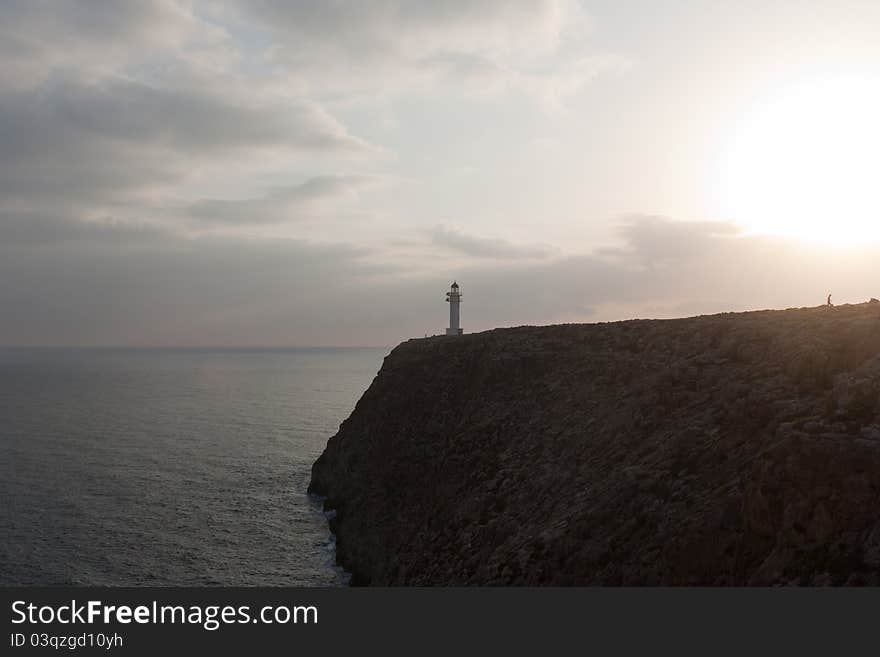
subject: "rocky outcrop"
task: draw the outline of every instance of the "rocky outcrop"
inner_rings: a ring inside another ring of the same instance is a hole
[[[880,305],[861,305],[715,315],[684,319],[501,329],[471,335],[410,340],[393,349],[375,380],[314,465],[310,490],[325,496],[341,564],[353,573],[354,583],[382,585],[567,585],[571,584],[656,585],[880,584]]]

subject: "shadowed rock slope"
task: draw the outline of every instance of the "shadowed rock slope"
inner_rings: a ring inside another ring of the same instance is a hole
[[[684,319],[501,329],[459,337],[410,340],[393,349],[375,380],[314,465],[310,490],[326,496],[325,507],[333,510],[339,562],[353,573],[353,583],[381,585],[562,584],[651,585],[880,584],[880,304],[715,315]]]

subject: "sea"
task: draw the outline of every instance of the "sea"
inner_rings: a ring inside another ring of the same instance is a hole
[[[0,350],[0,585],[215,586],[343,586],[349,575],[335,565],[334,543],[320,500],[307,494],[311,466],[376,374],[388,349],[130,349],[4,348]]]

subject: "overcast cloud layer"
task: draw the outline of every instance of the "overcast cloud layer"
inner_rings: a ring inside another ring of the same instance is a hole
[[[694,53],[723,66],[740,45],[715,38],[715,32],[734,29],[708,9],[691,43],[669,44],[670,34],[692,34],[694,26],[668,25],[648,39],[638,31],[650,13],[633,4],[543,0],[321,2],[136,0],[121,2],[10,0],[0,9],[0,345],[391,345],[409,337],[443,331],[447,310],[443,294],[454,277],[462,284],[466,331],[505,325],[659,317],[820,303],[829,291],[841,302],[877,296],[878,265],[867,248],[842,254],[766,236],[743,234],[732,218],[712,217],[700,203],[701,165],[714,112],[733,92],[713,85],[714,70]],[[769,47],[752,54],[755,68],[777,60]],[[757,3],[739,14],[742,26],[761,13]]]

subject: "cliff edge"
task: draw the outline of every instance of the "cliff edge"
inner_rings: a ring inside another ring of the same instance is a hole
[[[501,329],[470,335],[410,340],[393,349],[372,384],[313,467],[310,491],[323,495],[337,539],[337,558],[359,584],[390,585],[651,585],[880,584],[880,303],[718,315],[681,319]]]

